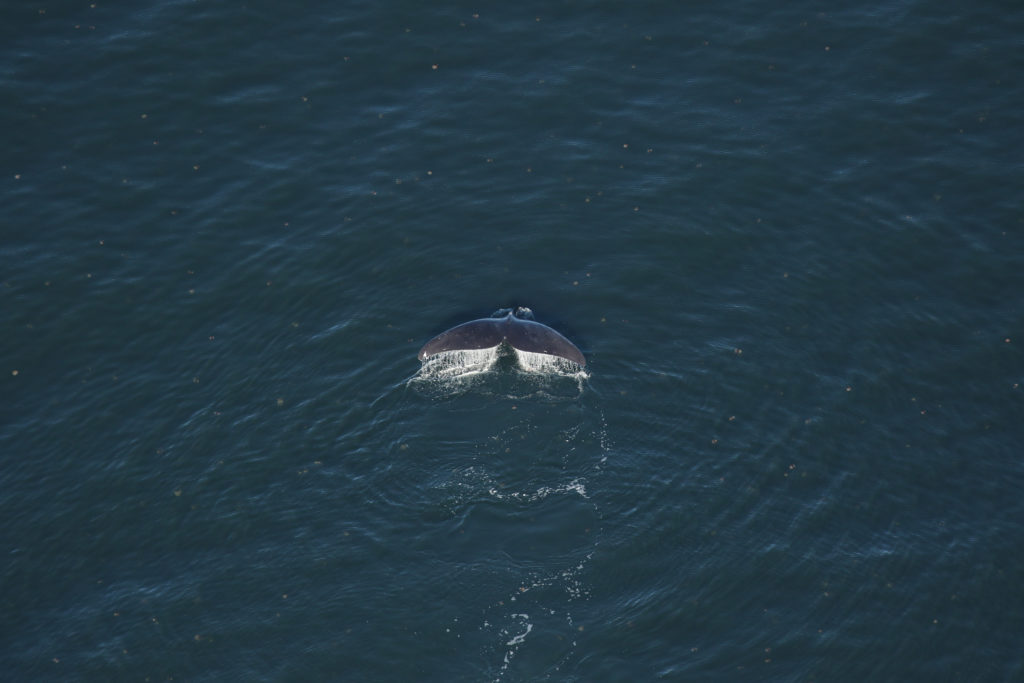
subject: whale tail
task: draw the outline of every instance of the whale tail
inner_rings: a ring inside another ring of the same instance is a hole
[[[585,357],[575,345],[555,330],[534,320],[516,316],[522,311],[532,318],[532,312],[527,309],[518,309],[514,312],[510,310],[502,317],[477,319],[454,327],[429,340],[419,351],[418,358],[424,361],[440,353],[451,351],[489,349],[505,343],[517,350],[560,357],[584,367],[586,363]]]

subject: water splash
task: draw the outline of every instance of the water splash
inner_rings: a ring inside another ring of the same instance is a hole
[[[459,350],[449,351],[437,354],[424,362],[417,376],[422,379],[454,379],[479,374],[487,371],[496,365],[500,356],[497,348],[470,350]]]
[[[575,362],[556,356],[515,349],[514,353],[517,358],[519,367],[525,372],[536,373],[587,376],[585,370]]]
[[[494,348],[475,350],[456,350],[439,353],[424,361],[419,370],[406,384],[411,387],[434,398],[451,398],[471,391],[513,399],[536,398],[551,400],[576,400],[582,395],[589,375],[586,369],[571,361],[552,355],[521,351],[503,345]]]

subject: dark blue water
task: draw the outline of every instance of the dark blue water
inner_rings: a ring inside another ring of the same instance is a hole
[[[0,15],[0,322],[0,551],[0,669],[5,680],[684,681],[1024,681],[1024,203],[1024,87],[1024,12],[1014,3],[746,3],[709,7],[648,3],[219,3],[185,0],[120,6],[76,1],[4,7]],[[586,353],[587,373],[522,373],[510,363],[462,379],[421,374],[416,350],[444,328],[514,304],[527,306]]]

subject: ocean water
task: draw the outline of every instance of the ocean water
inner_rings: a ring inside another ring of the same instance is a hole
[[[219,3],[185,0],[116,4],[67,1],[3,6],[0,27],[0,239],[0,671],[10,681],[1024,681],[1024,162],[1024,13],[1016,3],[739,3],[723,6],[644,2],[462,3]],[[525,372],[508,361],[468,374],[420,366],[417,349],[447,327],[519,304],[565,335],[587,355],[586,371]]]

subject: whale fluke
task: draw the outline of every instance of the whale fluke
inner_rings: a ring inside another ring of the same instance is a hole
[[[560,357],[582,366],[586,366],[586,359],[576,346],[562,335],[550,327],[523,317],[532,314],[529,309],[519,308],[500,317],[478,319],[453,327],[430,340],[419,350],[418,359],[424,361],[439,353],[450,351],[489,349],[505,343],[517,350]]]

